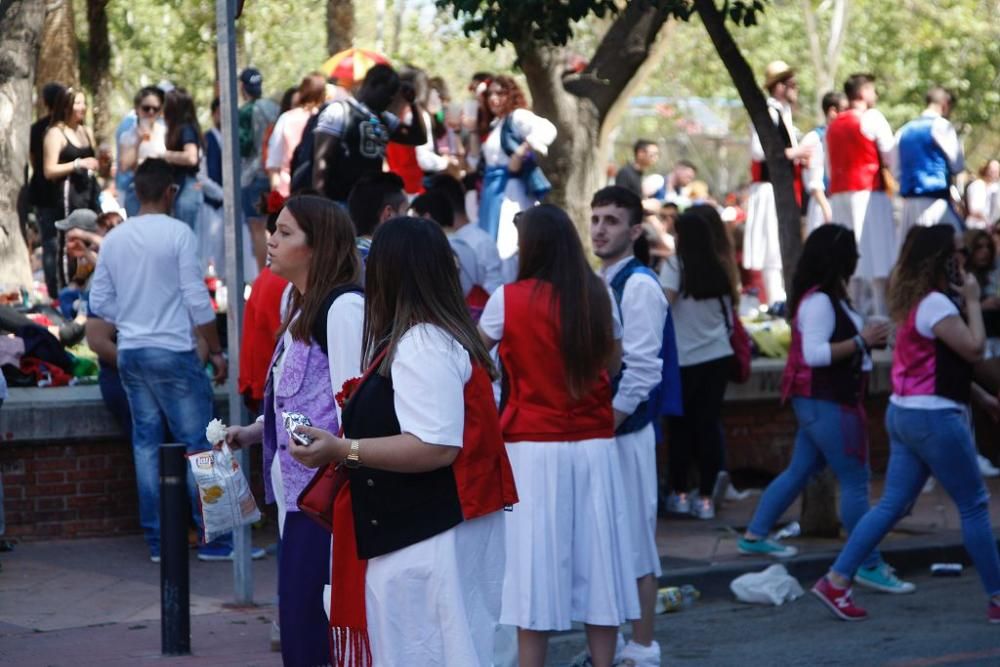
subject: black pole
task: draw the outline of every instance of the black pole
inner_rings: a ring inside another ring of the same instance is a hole
[[[161,597],[161,639],[163,655],[190,655],[190,629],[189,574],[187,534],[188,516],[186,447],[182,444],[163,444],[160,448]]]

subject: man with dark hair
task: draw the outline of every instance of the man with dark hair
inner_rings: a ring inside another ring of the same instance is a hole
[[[847,110],[847,100],[842,92],[826,92],[821,101],[821,107],[826,122],[807,133],[802,140],[801,145],[813,147],[813,151],[807,167],[803,168],[802,177],[804,189],[809,198],[806,211],[806,235],[822,224],[833,222],[832,213],[827,196],[828,180],[825,167],[826,155],[826,131],[829,124],[840,112]]]
[[[683,159],[677,161],[665,180],[662,192],[656,194],[655,197],[666,203],[671,203],[680,208],[685,208],[691,205],[691,185],[697,176],[697,169],[692,162]]]
[[[628,189],[641,198],[642,194],[642,183],[643,173],[656,165],[659,160],[660,154],[658,145],[653,141],[645,139],[640,139],[633,145],[633,161],[623,166],[618,172],[615,179],[615,185]]]
[[[344,202],[359,178],[367,174],[376,174],[382,171],[388,141],[414,146],[425,144],[427,137],[420,110],[415,101],[415,94],[412,86],[402,86],[397,72],[387,65],[378,64],[369,70],[356,97],[329,104],[319,115],[314,133],[313,188],[334,201]],[[387,110],[400,93],[409,105],[412,116],[411,125],[405,125]]]
[[[476,224],[470,223],[465,208],[465,191],[461,184],[449,174],[437,174],[428,181],[428,191],[440,192],[448,198],[454,214],[452,239],[467,245],[472,249],[475,256],[475,270],[473,275],[478,276],[477,282],[489,296],[503,283],[502,264],[496,244],[491,235]]]
[[[160,535],[158,451],[164,440],[164,423],[190,453],[209,449],[204,430],[213,415],[213,390],[196,350],[194,330],[206,342],[216,384],[226,381],[227,363],[218,337],[215,314],[203,279],[195,234],[186,224],[169,216],[177,189],[171,167],[161,158],[149,158],[136,169],[134,188],[140,202],[139,214],[126,224],[118,226],[104,238],[91,286],[90,307],[93,314],[118,328],[118,368],[130,407],[141,525],[154,563],[160,559]],[[199,547],[199,560],[229,560],[233,554],[230,534]],[[188,482],[193,516],[199,528],[202,524],[196,489],[189,473]],[[263,557],[263,550],[255,550],[254,557]]]
[[[633,246],[642,234],[643,203],[635,193],[618,185],[600,189],[592,198],[590,234],[594,252],[601,261],[601,273],[613,292],[623,327],[622,350],[622,371],[613,381],[616,448],[621,468],[626,506],[625,513],[639,595],[641,618],[633,623],[633,636],[617,659],[641,667],[660,666],[660,647],[652,635],[658,576],[661,570],[655,538],[657,515],[658,488],[655,450],[656,442],[649,402],[651,393],[661,384],[662,365],[661,352],[668,307],[664,293],[655,275],[634,256]]]
[[[773,187],[771,183],[769,169],[759,135],[753,130],[751,140],[751,170],[752,182],[749,189],[747,205],[747,218],[744,236],[743,268],[761,273],[766,294],[762,295],[767,303],[784,302],[786,297],[778,235],[778,220]],[[771,119],[783,139],[785,159],[791,162],[795,175],[796,199],[801,199],[800,171],[802,164],[808,162],[812,151],[812,147],[799,145],[797,129],[793,126],[792,111],[798,100],[798,88],[795,70],[781,60],[769,63],[765,69],[764,89],[768,92],[767,105]]]
[[[367,258],[372,236],[379,225],[388,219],[406,214],[408,203],[402,179],[394,173],[380,171],[362,177],[356,181],[347,198],[347,209],[354,224],[357,237],[357,245],[363,259]]]
[[[52,82],[45,85],[42,90],[42,98],[47,113],[30,126],[29,156],[32,173],[28,189],[29,204],[34,208],[42,244],[44,276],[49,295],[54,296],[58,294],[58,269],[59,245],[55,222],[63,216],[63,195],[58,184],[45,178],[43,167],[43,145],[45,135],[49,127],[52,109],[66,88],[62,84]]]
[[[965,228],[955,208],[951,187],[955,176],[965,168],[963,147],[955,129],[948,119],[956,101],[949,91],[939,86],[932,86],[925,96],[926,107],[920,117],[907,123],[897,132],[896,139],[900,192],[903,199],[902,223],[897,238],[902,239],[913,225],[928,226],[938,224],[951,224],[958,232]]]
[[[890,189],[892,185],[889,170],[892,164],[895,141],[891,127],[883,114],[875,108],[878,98],[873,76],[869,74],[854,74],[843,84],[849,107],[829,123],[827,133],[828,164],[830,168],[830,203],[833,220],[854,230],[858,245],[859,260],[851,285],[851,300],[862,314],[887,315],[886,286],[896,255],[896,238]],[[870,290],[872,299],[866,298]]]
[[[262,269],[265,263],[267,237],[265,227],[267,214],[257,209],[262,196],[271,189],[263,158],[267,139],[280,112],[278,104],[273,100],[263,97],[263,78],[261,72],[253,67],[247,67],[239,74],[239,90],[244,103],[238,110],[238,129],[239,153],[241,161],[241,209],[249,230],[252,249],[258,268]]]

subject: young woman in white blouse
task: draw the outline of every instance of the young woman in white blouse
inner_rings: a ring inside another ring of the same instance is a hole
[[[513,78],[501,74],[490,81],[487,93],[488,108],[495,115],[490,133],[480,149],[485,168],[482,191],[480,195],[479,225],[496,239],[501,258],[506,260],[517,252],[517,230],[513,222],[514,215],[538,202],[539,196],[529,190],[530,185],[525,178],[534,154],[545,155],[558,132],[552,123],[529,110],[524,93]]]

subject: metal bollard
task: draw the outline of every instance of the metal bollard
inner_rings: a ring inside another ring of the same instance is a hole
[[[186,448],[184,444],[163,444],[160,448],[160,513],[161,533],[160,537],[161,569],[161,652],[165,656],[190,654],[190,629],[189,574],[187,530],[189,512],[188,505]]]

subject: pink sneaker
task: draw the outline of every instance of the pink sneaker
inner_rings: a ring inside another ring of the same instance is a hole
[[[842,620],[849,621],[856,621],[865,620],[868,616],[867,612],[853,602],[851,588],[839,588],[833,585],[826,576],[820,578],[810,591],[825,604],[833,614]]]
[[[988,606],[988,622],[992,624],[1000,624],[1000,605],[996,602],[991,601]]]

